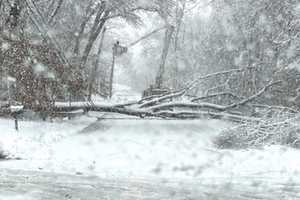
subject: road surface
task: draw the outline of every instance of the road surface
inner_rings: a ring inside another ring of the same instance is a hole
[[[228,180],[216,179],[212,180],[178,181],[158,180],[154,181],[141,179],[129,179],[125,180],[111,179],[106,179],[95,177],[88,177],[80,175],[69,175],[41,172],[37,172],[6,170],[1,170],[0,183],[0,200],[83,200],[140,200],[144,199],[151,200],[162,200],[166,199],[181,200],[227,200],[231,199],[238,200],[268,199],[272,200],[281,199],[287,200],[300,199],[300,183],[292,182],[281,180],[265,179],[250,177],[245,177],[238,180]]]
[[[223,150],[215,149],[212,145],[212,138],[217,132],[222,124],[218,121],[137,121],[127,120],[85,122],[81,120],[56,123],[49,123],[21,122],[22,129],[17,133],[9,132],[11,121],[3,120],[0,124],[2,144],[10,144],[8,149],[15,150],[23,160],[16,161],[12,160],[0,161],[0,200],[145,200],[251,200],[255,199],[268,200],[295,200],[300,199],[300,189],[299,150],[283,147],[272,147],[263,149],[243,150]]]

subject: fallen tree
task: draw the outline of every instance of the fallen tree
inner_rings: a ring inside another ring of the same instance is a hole
[[[214,144],[219,148],[227,148],[236,149],[253,148],[262,147],[268,145],[282,145],[295,148],[300,148],[300,135],[299,116],[295,113],[287,112],[283,110],[278,110],[273,113],[271,117],[269,116],[261,117],[259,121],[255,122],[251,121],[245,121],[242,123],[224,130],[214,139]]]
[[[198,78],[192,81],[184,88],[180,90],[166,94],[147,97],[135,102],[129,102],[124,104],[108,105],[90,101],[86,102],[72,102],[71,104],[68,102],[57,102],[52,104],[51,108],[46,108],[42,106],[36,106],[33,111],[36,112],[41,112],[45,114],[44,116],[52,118],[58,116],[78,115],[92,111],[96,112],[115,113],[142,118],[149,117],[175,119],[186,119],[209,118],[225,119],[233,121],[259,121],[258,117],[248,116],[242,113],[237,113],[235,109],[247,105],[263,95],[269,89],[273,86],[282,83],[279,81],[272,81],[270,82],[255,94],[251,96],[243,98],[239,97],[233,93],[227,92],[211,95],[207,97],[194,97],[192,98],[187,96],[188,92],[203,80],[211,77],[242,72],[241,68],[231,70],[225,71],[198,77]],[[227,105],[221,105],[209,102],[205,102],[204,100],[215,97],[229,95],[237,102]],[[11,110],[11,107],[2,107],[0,110],[0,114],[4,115],[11,114],[14,116],[21,113],[24,109],[19,109],[16,111]]]
[[[262,95],[271,87],[281,82],[279,81],[275,82],[271,82],[268,84],[257,93],[247,98],[242,99],[235,103],[228,105],[221,105],[205,102],[193,102],[193,99],[189,100],[177,100],[175,99],[181,97],[187,92],[183,90],[160,96],[146,100],[127,103],[125,104],[109,105],[91,102],[74,102],[70,105],[67,103],[56,103],[49,112],[52,116],[63,113],[69,113],[71,114],[79,110],[83,110],[83,113],[92,111],[96,112],[115,113],[143,118],[148,117],[175,119],[186,119],[209,118],[224,119],[234,121],[259,121],[259,118],[238,114],[234,112],[234,108],[246,105]],[[37,110],[42,110],[42,108],[37,108]]]

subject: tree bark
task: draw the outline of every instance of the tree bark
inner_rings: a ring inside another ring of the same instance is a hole
[[[84,33],[86,27],[90,19],[96,11],[96,10],[91,8],[92,4],[91,4],[87,7],[85,16],[82,22],[81,22],[79,31],[77,36],[76,37],[75,42],[74,53],[75,55],[79,55],[80,53],[80,51],[79,51],[81,39]]]
[[[104,9],[106,9],[105,3],[103,2],[95,18],[93,26],[89,37],[88,42],[83,53],[83,55],[80,64],[80,70],[82,70],[84,69],[88,59],[88,57],[97,38],[105,24],[106,20],[105,18],[109,15],[110,12]]]
[[[100,42],[97,54],[96,62],[94,67],[91,71],[88,87],[88,92],[89,92],[88,96],[88,100],[91,101],[91,98],[93,90],[93,85],[95,81],[97,72],[98,72],[98,69],[100,65],[100,58],[102,50],[104,38],[106,30],[106,29],[104,26],[102,33]]]
[[[157,88],[161,88],[162,86],[164,73],[165,71],[165,65],[169,49],[172,37],[174,31],[174,27],[170,25],[167,25],[167,29],[166,29],[164,41],[164,45],[163,49],[160,63],[159,68],[159,70],[156,79],[156,86]]]
[[[55,17],[58,13],[63,3],[63,0],[59,0],[58,3],[57,7],[55,9],[52,13],[48,22],[48,24],[52,24],[53,21]]]

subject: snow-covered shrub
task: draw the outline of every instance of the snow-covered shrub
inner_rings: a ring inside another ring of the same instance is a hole
[[[245,148],[260,147],[268,145],[285,145],[296,148],[300,148],[300,115],[285,113],[278,112],[270,116],[264,117],[261,121],[257,121],[245,122],[241,124],[231,128],[224,130],[221,134],[216,137],[214,141],[215,145],[219,148],[231,148],[238,149]]]

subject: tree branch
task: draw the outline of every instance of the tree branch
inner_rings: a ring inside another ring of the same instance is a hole
[[[236,99],[241,99],[241,98],[234,94],[230,92],[224,92],[222,93],[218,93],[204,96],[195,98],[191,100],[191,102],[195,102],[211,98],[223,96],[229,96]]]
[[[58,13],[58,12],[60,9],[63,3],[63,0],[59,0],[58,3],[58,4],[55,9],[52,13],[48,22],[48,24],[51,24],[53,21],[55,17]]]
[[[228,106],[227,105],[225,109],[228,110],[226,109],[231,109],[236,107],[244,105],[255,99],[259,97],[264,93],[271,87],[274,85],[280,84],[281,82],[282,81],[277,81],[275,82],[271,82],[262,89],[257,93],[253,95],[248,98],[241,101],[237,103],[232,104]]]

